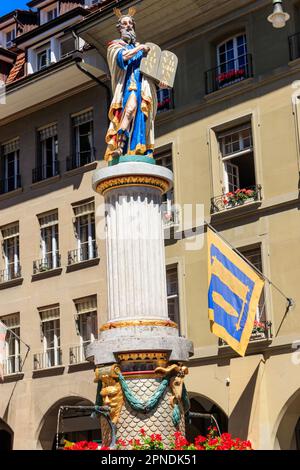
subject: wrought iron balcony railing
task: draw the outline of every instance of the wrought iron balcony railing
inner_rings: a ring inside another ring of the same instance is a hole
[[[18,373],[21,371],[21,356],[19,355],[14,355],[16,356],[11,356],[7,358],[4,362],[3,373],[4,371],[4,376],[5,376]]]
[[[252,58],[251,54],[247,54],[236,59],[233,59],[225,63],[206,72],[205,73],[206,94],[209,94],[218,90],[234,84],[241,81],[253,76]]]
[[[231,192],[215,197],[211,199],[211,213],[215,213],[230,209],[253,202],[261,200],[261,185],[258,185],[240,189],[239,189],[232,193]]]
[[[78,364],[82,363],[87,362],[85,356],[86,349],[90,342],[83,343],[85,344],[70,347],[69,350],[69,364],[72,365]]]
[[[21,268],[20,264],[11,263],[5,270],[0,271],[0,283],[2,283],[10,281],[16,279],[21,278]]]
[[[76,250],[72,250],[68,252],[68,265],[73,265],[73,264],[81,262],[90,260],[95,259],[98,257],[98,248],[95,240],[90,241],[92,242],[86,242],[81,244],[80,248]]]
[[[50,348],[45,351],[33,354],[33,369],[35,370],[39,370],[46,369],[57,366],[62,365],[62,352],[60,348]]]
[[[49,271],[60,267],[61,265],[61,257],[58,251],[57,252],[49,253],[43,258],[39,260],[34,261],[33,264],[33,274],[36,274]]]
[[[35,183],[55,176],[59,175],[60,171],[59,162],[60,161],[56,160],[51,163],[53,164],[39,166],[33,169],[32,172],[32,182]]]
[[[70,156],[66,159],[66,170],[69,171],[83,166],[96,160],[96,150],[95,148],[91,148],[90,150],[78,152]]]
[[[253,342],[261,340],[268,340],[272,338],[272,323],[269,321],[265,320],[261,320],[259,321],[255,321],[251,336],[250,337],[249,342]],[[226,341],[222,340],[224,339],[219,338],[219,346],[223,346],[227,345]]]
[[[296,33],[288,38],[289,43],[289,47],[290,59],[291,61],[296,59],[300,57],[300,33]]]
[[[174,94],[173,89],[159,89],[157,92],[157,102],[158,100],[157,107],[157,112],[160,113],[174,108]]]
[[[5,179],[0,180],[0,194],[4,194],[15,190],[19,188],[21,188],[21,175],[18,174]]]

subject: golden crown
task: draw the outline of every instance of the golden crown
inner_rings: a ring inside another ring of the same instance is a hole
[[[126,14],[122,14],[121,10],[117,8],[114,8],[113,12],[119,19],[123,17],[131,17],[133,18],[136,13],[136,8],[132,7],[130,7],[126,16]]]

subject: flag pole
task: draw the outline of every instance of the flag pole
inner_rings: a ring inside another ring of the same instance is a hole
[[[13,334],[16,338],[20,340],[20,342],[21,342],[27,347],[28,351],[31,349],[29,345],[22,340],[13,330],[8,327],[2,322],[3,324],[9,332]]]
[[[210,223],[205,220],[204,221],[205,225],[207,226],[223,240],[230,248],[246,262],[257,272],[260,277],[261,277],[271,285],[278,291],[280,295],[284,297],[288,303],[287,307],[287,311],[288,311],[297,304],[295,302],[291,297],[287,297],[277,285],[275,284],[252,263],[236,248],[213,227]]]

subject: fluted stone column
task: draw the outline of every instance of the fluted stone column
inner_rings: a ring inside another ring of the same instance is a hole
[[[102,381],[101,393],[105,404],[112,406],[111,416],[119,431],[128,438],[135,438],[141,427],[150,432],[160,432],[167,438],[174,426],[170,401],[175,389],[168,387],[155,408],[149,412],[133,410],[118,379],[118,373],[121,373],[133,394],[142,402],[149,400],[159,385],[167,377],[172,385],[171,376],[179,372],[179,366],[175,365],[187,361],[193,350],[192,343],[179,335],[178,326],[168,319],[165,256],[161,202],[162,195],[172,187],[173,175],[171,171],[163,167],[155,165],[155,161],[147,157],[127,156],[121,158],[121,162],[95,171],[93,178],[93,189],[105,197],[106,211],[106,231],[108,291],[108,322],[100,328],[99,340],[90,345],[87,351],[87,358],[96,364],[96,381]],[[177,427],[184,431],[184,418],[182,414]],[[181,401],[176,397],[174,402]]]
[[[107,246],[108,268],[108,284],[109,298],[108,309],[109,321],[140,319],[144,318],[166,320],[168,316],[167,308],[165,262],[160,206],[161,202],[161,190],[150,187],[145,187],[142,192],[140,187],[130,187],[126,187],[109,190],[106,199]]]

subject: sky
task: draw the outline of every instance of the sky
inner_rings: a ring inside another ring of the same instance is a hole
[[[15,9],[27,9],[26,5],[29,0],[0,0],[0,16],[1,16]]]

